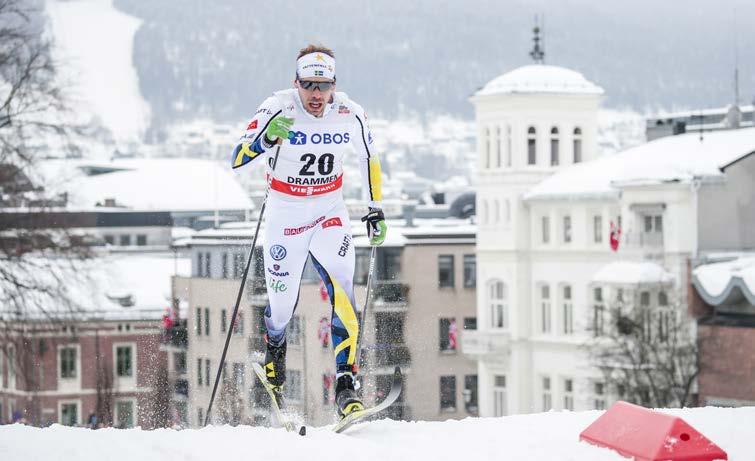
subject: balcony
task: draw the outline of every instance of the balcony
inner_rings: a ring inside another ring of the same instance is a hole
[[[503,330],[467,330],[462,332],[461,337],[461,347],[464,354],[475,356],[479,358],[508,355],[510,353],[511,345],[510,332]]]
[[[245,290],[246,290],[248,300],[252,305],[259,306],[263,306],[267,304],[268,300],[266,283],[264,277],[259,278],[247,279]]]
[[[627,247],[662,251],[664,246],[663,232],[630,232],[625,235],[624,241]]]
[[[395,366],[407,366],[411,364],[411,355],[408,347],[402,344],[383,344],[375,344],[374,359],[373,365],[378,368],[391,368]]]
[[[186,349],[188,344],[188,333],[184,322],[180,322],[180,323],[167,329],[163,329],[162,332],[161,342],[162,346],[168,346],[181,349]]]
[[[375,284],[373,296],[373,306],[375,310],[382,311],[403,311],[408,307],[409,299],[409,285],[399,282],[379,281]]]

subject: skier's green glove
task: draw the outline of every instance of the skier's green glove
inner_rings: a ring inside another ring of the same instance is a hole
[[[370,239],[370,244],[374,246],[380,245],[384,242],[387,231],[387,226],[385,222],[384,214],[382,210],[378,208],[370,208],[368,214],[361,218],[361,222],[366,222],[368,236]]]
[[[265,133],[265,138],[270,144],[274,144],[277,142],[278,138],[289,139],[292,133],[291,130],[295,119],[279,115],[271,120]]]

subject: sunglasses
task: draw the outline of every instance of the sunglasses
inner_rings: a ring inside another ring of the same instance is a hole
[[[321,92],[329,90],[336,82],[319,82],[303,80],[300,80],[299,83],[304,90],[313,91],[316,89],[320,90]]]

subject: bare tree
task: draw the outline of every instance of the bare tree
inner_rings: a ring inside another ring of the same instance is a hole
[[[639,295],[630,301],[616,300],[608,303],[599,315],[605,315],[606,323],[592,319],[593,338],[586,345],[592,364],[601,371],[606,385],[618,398],[647,407],[679,407],[695,405],[694,385],[699,371],[699,352],[694,333],[694,323],[686,317],[683,305],[679,302],[654,305],[639,301]]]

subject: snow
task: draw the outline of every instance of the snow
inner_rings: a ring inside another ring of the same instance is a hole
[[[74,110],[80,117],[97,119],[111,131],[116,142],[131,142],[140,141],[150,121],[150,108],[139,91],[139,79],[133,64],[133,47],[134,35],[141,24],[140,20],[116,10],[112,4],[112,0],[90,0],[56,1],[47,0],[46,11],[50,20],[50,31],[54,40],[53,57],[62,65],[58,67],[63,85],[70,93]]]
[[[637,184],[661,184],[667,182],[690,182],[694,179],[722,178],[721,168],[755,151],[755,128],[740,129],[705,133],[702,142],[696,132],[661,138],[625,151],[568,167],[541,182],[525,195],[526,200],[618,197],[619,187]]]
[[[670,283],[674,280],[673,276],[659,265],[651,262],[643,262],[615,261],[604,266],[593,276],[592,281],[597,283],[618,284],[639,284]]]
[[[745,256],[733,260],[700,265],[693,270],[693,282],[701,295],[707,303],[717,305],[725,301],[731,291],[736,288],[740,289],[745,296],[749,299],[751,303],[755,304],[755,256]]]
[[[306,461],[331,459],[338,453],[346,454],[347,458],[362,460],[492,460],[627,461],[616,452],[579,441],[579,433],[601,415],[602,411],[570,412],[553,412],[493,418],[469,418],[459,421],[431,422],[402,422],[383,420],[356,426],[342,434],[335,434],[327,428],[309,428],[305,437],[279,429],[243,426],[236,427],[222,426],[191,430],[160,429],[152,431],[107,429],[93,430],[55,425],[43,429],[18,425],[0,426],[1,453],[3,458],[30,461],[54,459],[129,461],[161,461],[166,459],[207,460],[217,459],[302,460]],[[752,428],[755,424],[755,408],[706,408],[664,410],[664,412],[679,416],[727,452],[729,459],[741,461],[754,460],[752,445]]]
[[[493,79],[474,95],[483,96],[496,94],[519,93],[558,93],[592,95],[600,95],[604,93],[603,89],[587,79],[579,72],[561,67],[546,65],[529,65],[520,67]]]
[[[125,207],[131,211],[197,211],[220,210],[253,210],[254,206],[250,198],[229,170],[212,161],[193,159],[154,158],[150,159],[120,159],[107,162],[96,162],[81,160],[49,160],[41,163],[36,173],[41,175],[45,184],[53,191],[68,193],[69,207],[87,210],[95,209],[98,203],[104,205],[106,199],[116,199],[116,205]],[[96,169],[111,171],[106,173],[86,175],[86,171]]]

